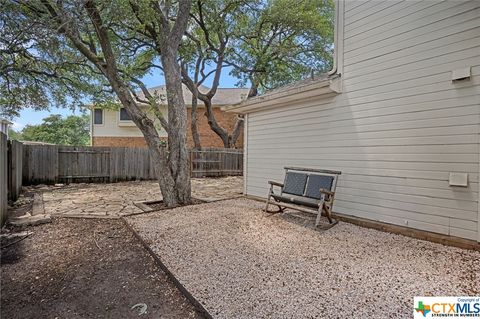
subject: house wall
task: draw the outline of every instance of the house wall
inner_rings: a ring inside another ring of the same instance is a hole
[[[92,146],[113,147],[147,147],[145,139],[142,137],[126,137],[104,136],[98,137],[92,137]],[[160,138],[166,140],[168,137],[162,137]]]
[[[104,117],[103,124],[98,125],[92,124],[93,130],[92,136],[94,139],[100,137],[136,137],[143,138],[141,131],[136,127],[134,123],[130,121],[126,122],[121,122],[119,119],[119,110],[104,110],[103,115]],[[160,136],[165,137],[167,136],[166,131],[161,128],[157,119],[155,122],[158,128]],[[166,109],[161,111],[166,117]],[[153,113],[148,116],[153,119],[154,117]],[[95,145],[98,146],[104,146],[102,145]]]
[[[5,122],[0,119],[0,132],[3,133],[8,136],[8,130],[10,125],[9,122]]]
[[[204,115],[205,109],[201,107],[197,109],[197,126],[200,139],[202,147],[208,147],[223,148],[224,145],[221,139],[210,127],[207,120],[206,116]],[[225,112],[218,108],[214,108],[214,114],[216,119],[220,126],[226,129],[231,134],[236,122],[236,115],[234,114]],[[193,147],[193,143],[192,136],[190,127],[191,125],[191,109],[188,109],[188,114],[187,119],[188,123],[187,132],[187,140],[189,147]],[[240,134],[238,141],[237,139],[236,148],[243,148],[243,134]]]
[[[295,103],[288,106],[255,112],[248,114],[245,166],[246,185],[245,190],[248,195],[265,197],[267,193],[267,179],[282,180],[285,165],[341,170],[334,211],[345,214],[480,241],[479,216],[480,50],[480,1],[345,1],[343,45],[343,93]],[[449,186],[449,172],[467,172],[469,181],[467,188]],[[452,70],[471,66],[471,80],[451,83]]]
[[[114,110],[104,110],[104,120],[102,125],[93,125],[92,144],[94,146],[125,147],[146,147],[146,143],[141,132],[133,122],[120,124],[118,111]],[[197,125],[202,147],[218,147],[220,148],[224,146],[222,141],[216,133],[212,131],[204,114],[206,110],[202,107],[197,108]],[[236,121],[236,115],[231,113],[227,113],[218,108],[214,108],[215,118],[220,125],[228,130],[228,132],[232,132],[234,126]],[[191,110],[189,107],[187,115],[187,142],[189,147],[193,147],[193,141],[190,127],[191,123]],[[242,133],[236,145],[240,148],[243,148],[243,135]],[[161,137],[166,140],[167,135],[164,129],[159,131]],[[162,113],[167,114],[166,110]]]

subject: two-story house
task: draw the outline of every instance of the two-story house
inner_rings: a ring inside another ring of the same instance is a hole
[[[95,108],[94,105],[91,109],[91,137],[93,146],[136,147],[146,147],[146,143],[141,132],[131,120],[129,115],[125,108],[113,109],[107,109]],[[238,103],[247,97],[249,89],[241,88],[219,88],[213,99],[213,108],[216,119],[221,126],[231,132],[237,119],[237,115],[223,111],[221,108],[229,105]],[[198,100],[197,113],[197,125],[202,147],[224,147],[221,139],[212,131],[204,114],[205,110],[202,102]],[[183,90],[184,100],[188,109],[187,139],[189,147],[193,146],[192,136],[190,128],[191,122],[191,112],[190,112],[192,97],[191,93],[184,85]],[[149,88],[150,93],[161,98],[166,96],[165,85]],[[166,131],[162,129],[157,119],[157,125],[160,136],[166,139],[167,135]],[[162,112],[166,118],[167,112],[167,106],[162,104]],[[243,138],[240,138],[236,145],[238,147],[243,147]],[[205,92],[209,89],[202,86],[201,91]],[[153,113],[150,118],[155,119]]]

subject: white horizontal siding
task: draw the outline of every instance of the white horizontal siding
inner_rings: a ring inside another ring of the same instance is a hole
[[[143,137],[142,132],[135,125],[131,126],[123,126],[119,125],[119,110],[109,110],[107,109],[103,111],[104,113],[104,123],[100,125],[93,125],[93,137]],[[158,120],[153,113],[148,113],[149,117],[154,120],[159,132],[160,136],[165,137],[167,136],[166,131],[162,129]],[[166,118],[167,115],[167,111],[165,107],[162,112]]]
[[[247,120],[246,194],[265,197],[268,179],[282,180],[284,166],[300,166],[341,170],[334,210],[341,213],[476,240],[478,236],[480,98],[480,2],[476,1],[347,1],[345,7],[345,24],[343,94],[307,100],[269,110],[250,113]],[[467,188],[456,188],[448,185],[449,172],[468,172],[469,184]],[[468,81],[451,83],[451,70],[466,66],[472,66],[472,78]]]
[[[358,40],[363,40],[371,37],[385,31],[405,25],[414,20],[435,14],[439,11],[445,10],[445,6],[441,2],[433,1],[425,1],[421,2],[413,1],[404,2],[405,7],[396,7],[389,13],[385,13],[373,21],[371,20],[367,23],[354,29],[350,29],[346,38],[345,36],[345,43],[349,48],[350,50],[359,46],[352,40],[352,36],[356,36]],[[452,6],[457,5],[456,3],[451,3],[448,5]],[[362,43],[357,44],[361,45]]]
[[[376,16],[384,14],[392,7],[397,7],[402,5],[402,2],[398,1],[375,1],[375,0],[365,4],[357,10],[352,12],[353,11],[347,11],[345,14],[346,18],[345,22],[345,26],[347,27],[353,24],[364,23],[367,17],[372,17],[372,20]]]
[[[360,6],[364,6],[366,4],[370,2],[371,3],[374,1],[370,0],[352,0],[348,2],[348,3],[345,7],[345,14],[347,14],[351,15],[352,13],[353,12],[358,11]],[[361,7],[360,10],[362,9]]]
[[[406,10],[401,10],[395,11],[388,15],[383,12],[376,19],[370,20],[363,26],[358,26],[346,27],[345,41],[348,46],[347,52],[351,52],[359,48],[364,47],[366,43],[362,40],[368,39],[369,44],[382,45],[386,41],[390,41],[394,38],[401,36],[402,39],[411,38],[415,35],[424,34],[432,30],[436,23],[441,24],[440,28],[444,29],[459,22],[455,20],[454,15],[463,13],[473,9],[477,8],[476,3],[457,1],[437,2],[433,1],[417,2],[412,1],[407,3],[410,7]],[[475,9],[463,18],[469,18],[475,13]],[[420,27],[429,25],[429,29],[418,29]],[[412,46],[409,42],[405,47]],[[450,21],[441,21],[448,19]]]
[[[443,65],[445,62],[445,55],[457,52],[463,52],[468,49],[473,49],[480,46],[480,27],[476,27],[457,34],[450,35],[436,41],[431,41],[422,44],[424,51],[418,52],[417,48],[413,47],[391,52],[387,54],[378,56],[371,59],[353,63],[348,65],[347,70],[351,72],[368,69],[375,67],[379,70],[388,69],[398,66],[407,65],[416,62],[430,60],[439,56],[443,57]],[[432,69],[421,72],[421,74],[430,75],[434,75],[436,70]],[[442,48],[441,52],[436,50]],[[421,69],[419,66],[416,70]],[[437,60],[432,61],[436,62]]]

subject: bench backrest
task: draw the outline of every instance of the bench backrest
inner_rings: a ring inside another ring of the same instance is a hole
[[[286,172],[285,176],[284,185],[282,189],[282,193],[311,199],[314,201],[318,201],[322,199],[322,195],[319,190],[322,188],[335,192],[338,176],[342,172],[334,171],[303,168],[293,167],[285,167]]]

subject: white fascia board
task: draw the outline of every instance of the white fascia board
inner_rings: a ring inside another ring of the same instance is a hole
[[[225,111],[234,113],[245,114],[262,109],[268,109],[274,107],[283,105],[290,102],[308,99],[315,97],[319,97],[328,94],[341,92],[341,79],[338,77],[333,79],[328,79],[316,82],[313,82],[307,85],[289,88],[285,90],[279,91],[274,93],[256,97],[251,100],[247,100],[239,104],[229,106],[222,108]]]

